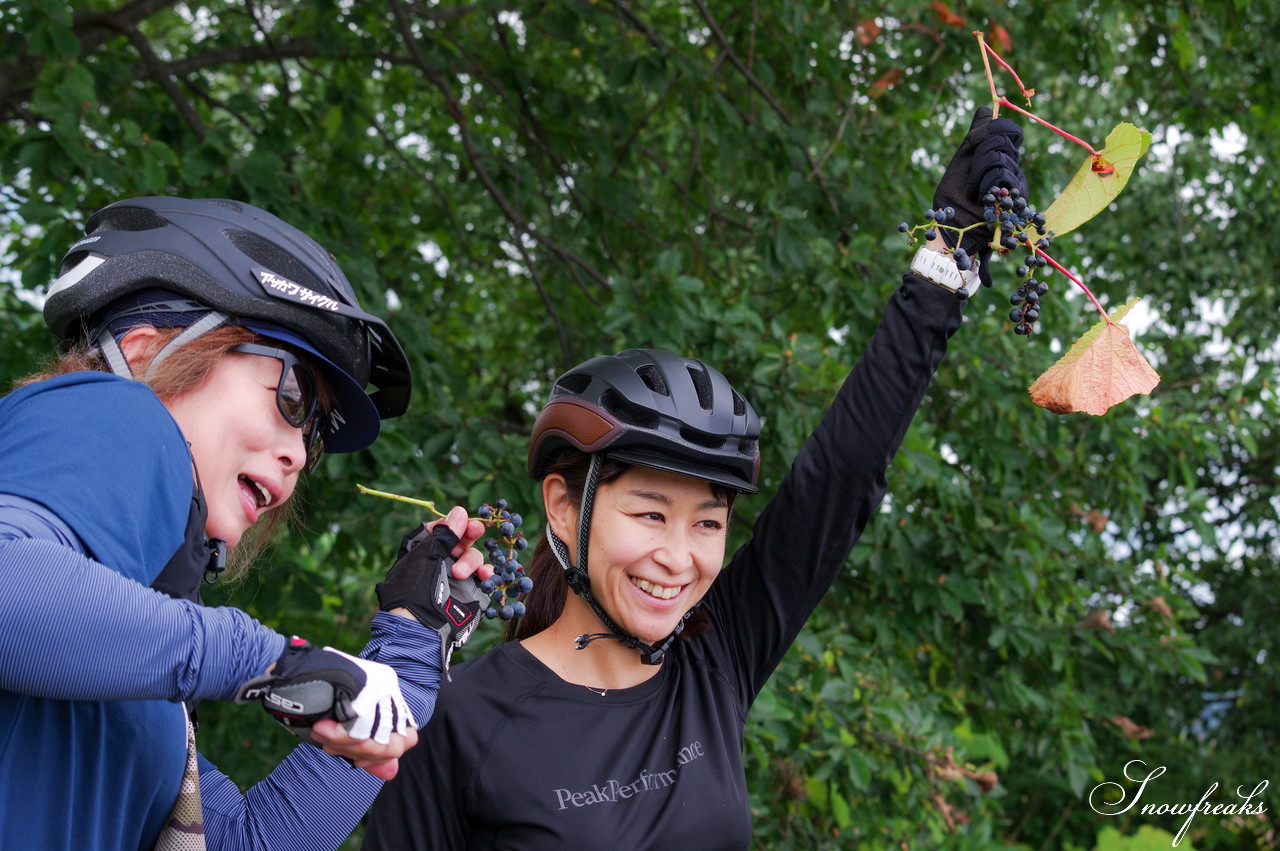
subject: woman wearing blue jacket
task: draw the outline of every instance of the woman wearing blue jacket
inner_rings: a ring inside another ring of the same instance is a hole
[[[235,201],[142,197],[113,204],[88,219],[86,236],[70,248],[44,307],[45,320],[66,351],[52,367],[0,399],[0,848],[79,849],[224,848],[333,849],[349,834],[432,711],[440,667],[440,636],[397,605],[374,616],[371,642],[359,658],[276,633],[236,609],[201,606],[200,583],[219,574],[228,548],[282,519],[300,475],[314,469],[323,452],[352,452],[373,443],[383,419],[404,413],[412,386],[406,357],[385,322],[360,308],[350,284],[326,251],[303,233],[260,209]],[[186,705],[208,699],[260,702],[285,727],[306,741],[247,794],[196,753]],[[459,508],[438,532],[464,567],[474,570],[482,559],[470,546],[481,530]]]

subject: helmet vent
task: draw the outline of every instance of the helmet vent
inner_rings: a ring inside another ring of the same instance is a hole
[[[651,391],[664,396],[670,396],[670,391],[660,370],[657,367],[650,365],[637,368],[636,373],[644,383]]]
[[[682,427],[680,431],[681,437],[688,442],[700,446],[710,449],[719,449],[723,447],[726,441],[723,437],[708,434],[686,427]]]
[[[758,453],[758,441],[754,439],[744,439],[739,442],[739,450],[743,455],[752,456]]]
[[[308,269],[289,254],[271,242],[250,232],[239,230],[226,230],[224,234],[229,242],[242,253],[273,272],[301,285],[320,292],[327,292],[323,282],[319,281]]]
[[[732,392],[733,412],[735,417],[739,417],[744,415],[746,411],[746,404],[744,399],[735,391]]]
[[[145,231],[167,227],[169,223],[162,217],[153,211],[136,207],[121,207],[112,209],[105,214],[95,217],[86,232],[90,235],[108,231]]]
[[[552,395],[557,395],[570,394],[577,395],[583,393],[591,383],[592,379],[590,375],[583,373],[574,373],[564,376],[556,382]]]
[[[704,371],[691,367],[687,367],[690,376],[697,394],[699,406],[706,411],[712,411],[712,393],[710,381]]]
[[[656,415],[627,401],[615,391],[611,389],[604,392],[599,400],[603,408],[625,424],[647,429],[656,429],[659,423]]]

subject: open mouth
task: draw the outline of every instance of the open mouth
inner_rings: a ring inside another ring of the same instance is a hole
[[[683,586],[664,586],[653,583],[643,579],[633,578],[632,582],[635,586],[649,595],[658,599],[667,600],[674,598],[683,590]]]
[[[259,510],[266,508],[272,502],[272,495],[262,484],[245,475],[240,475],[239,479],[243,487],[245,487],[253,497],[256,504]]]

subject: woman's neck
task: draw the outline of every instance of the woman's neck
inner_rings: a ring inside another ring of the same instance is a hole
[[[659,666],[642,664],[639,651],[611,638],[602,638],[592,641],[582,650],[577,649],[578,636],[608,632],[602,623],[579,599],[570,597],[560,616],[549,628],[521,642],[522,646],[565,681],[599,691],[633,687],[646,681],[658,672]]]

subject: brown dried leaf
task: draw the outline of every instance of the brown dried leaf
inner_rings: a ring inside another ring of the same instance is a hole
[[[949,831],[953,833],[957,831],[959,825],[970,823],[970,817],[964,812],[954,807],[938,792],[933,793],[933,803],[942,816]]]
[[[958,764],[954,758],[954,748],[948,747],[941,757],[932,757],[930,761],[932,773],[935,778],[946,781],[960,781],[963,777],[974,781],[984,794],[989,793],[998,783],[998,777],[994,771],[982,771],[966,766]]]
[[[938,779],[950,781],[959,780],[965,772],[954,760],[954,749],[948,746],[943,758],[934,758],[932,765],[934,774]]]
[[[1111,613],[1107,610],[1099,610],[1092,613],[1079,622],[1078,627],[1085,629],[1090,629],[1114,633],[1116,630],[1112,624]]]
[[[1154,731],[1150,729],[1139,725],[1127,717],[1120,715],[1114,715],[1107,720],[1119,727],[1122,733],[1127,737],[1140,740],[1150,738],[1155,735]]]
[[[998,775],[993,771],[980,772],[972,770],[965,770],[965,775],[976,782],[983,794],[989,794],[999,783]]]
[[[1100,321],[1076,342],[1070,350],[1032,384],[1029,390],[1033,403],[1056,413],[1084,412],[1097,416],[1133,395],[1150,393],[1159,383],[1160,377],[1134,345],[1128,329],[1117,323],[1138,300],[1134,299],[1114,313],[1110,319]]]
[[[965,20],[963,17],[953,12],[949,6],[939,0],[935,0],[930,5],[941,24],[960,27],[964,26]]]
[[[1012,48],[1012,40],[1007,30],[1001,24],[993,24],[991,30],[986,35],[986,39],[993,47],[997,54],[1002,56],[1008,54]]]
[[[1104,512],[1097,509],[1090,509],[1086,511],[1082,509],[1077,505],[1072,505],[1071,510],[1074,516],[1084,521],[1095,534],[1100,534],[1105,531],[1109,523],[1109,516]]]
[[[1153,598],[1147,601],[1146,605],[1159,615],[1168,620],[1173,620],[1174,616],[1173,612],[1164,597],[1161,595]]]
[[[871,98],[878,98],[884,95],[888,90],[898,83],[901,78],[903,73],[901,68],[891,68],[877,79],[870,87],[868,93]]]
[[[873,43],[879,35],[881,31],[881,27],[874,18],[868,18],[858,24],[855,30],[857,38],[860,44],[865,47]]]

